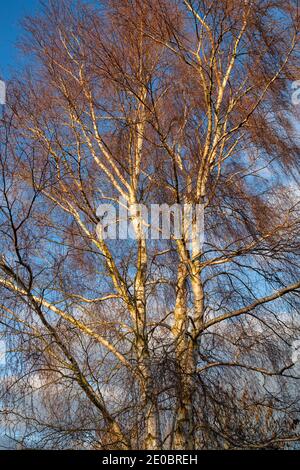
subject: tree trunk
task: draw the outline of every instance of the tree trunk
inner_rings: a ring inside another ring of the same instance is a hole
[[[138,250],[137,271],[135,279],[135,311],[136,321],[135,325],[136,333],[136,348],[137,360],[142,379],[142,383],[141,388],[145,425],[144,448],[148,450],[157,450],[161,449],[161,443],[157,400],[154,383],[152,375],[147,333],[146,328],[147,319],[146,313],[145,279],[147,264],[147,254],[146,241],[143,234],[143,229],[141,219],[139,215],[133,215],[133,225],[138,241]],[[130,204],[135,204],[134,198]]]
[[[196,378],[198,347],[197,342],[198,335],[200,331],[203,319],[203,290],[200,275],[200,265],[198,260],[192,262],[188,260],[179,266],[178,273],[177,292],[175,310],[175,321],[173,332],[176,338],[176,358],[179,378],[176,416],[175,419],[174,440],[173,445],[175,449],[191,450],[195,449],[193,409],[193,403],[196,390]],[[186,281],[189,274],[191,277],[191,282],[194,306],[193,311],[193,318],[189,319],[186,303]],[[190,266],[188,271],[187,264]]]

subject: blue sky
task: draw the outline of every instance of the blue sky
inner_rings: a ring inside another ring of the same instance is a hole
[[[22,31],[22,27],[20,26],[20,22],[24,16],[33,14],[39,9],[39,0],[0,0],[0,77],[4,79],[9,78],[12,70],[23,63],[24,58],[15,46],[15,44],[19,37]]]

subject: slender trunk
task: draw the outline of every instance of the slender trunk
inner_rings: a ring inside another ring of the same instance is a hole
[[[193,402],[196,392],[196,375],[198,350],[197,341],[197,337],[200,330],[203,318],[203,292],[200,271],[199,261],[189,262],[189,272],[185,263],[180,264],[178,271],[177,294],[175,308],[175,321],[173,330],[176,340],[176,357],[179,378],[177,404],[175,423],[173,447],[176,449],[193,450],[195,447]],[[188,314],[186,304],[186,280],[189,274],[191,277],[191,282],[194,304],[192,321],[189,323]]]
[[[138,364],[143,380],[141,388],[142,396],[143,409],[145,425],[144,448],[149,450],[153,449],[156,450],[161,449],[161,442],[157,398],[152,374],[147,331],[145,279],[147,264],[147,252],[146,241],[144,237],[142,224],[140,216],[135,214],[133,217],[133,225],[138,241],[138,250],[137,271],[135,279],[135,314],[136,320],[135,324],[136,330],[136,340],[135,344]],[[130,203],[135,204],[134,199]]]
[[[150,449],[159,450],[161,445],[159,437],[158,414],[157,400],[152,376],[151,365],[146,328],[146,314],[144,306],[145,299],[141,300],[141,294],[144,298],[143,288],[139,288],[139,282],[137,279],[136,284],[136,337],[136,346],[137,360],[142,377],[142,383],[141,388],[143,409],[145,424],[144,449]]]
[[[177,386],[177,406],[175,418],[173,445],[174,449],[186,449],[188,445],[188,438],[190,426],[190,398],[188,392],[189,387],[187,383],[188,381],[186,366],[186,360],[188,347],[187,330],[186,286],[186,280],[188,272],[185,263],[181,263],[178,269],[177,290],[174,316],[175,318],[173,329],[173,333],[175,337],[176,345],[176,358],[178,379]]]
[[[176,419],[174,437],[174,448],[180,450],[192,450],[195,448],[194,433],[193,401],[195,392],[195,378],[196,364],[194,347],[190,339],[186,341],[185,351],[183,351],[180,359],[178,360],[180,369],[180,387],[178,395],[178,401],[176,413]]]

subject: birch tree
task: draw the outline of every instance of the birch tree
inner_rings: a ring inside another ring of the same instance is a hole
[[[294,123],[290,88],[298,73],[299,21],[296,2],[271,0],[253,1],[129,0],[118,2],[114,0],[96,3],[48,2],[37,17],[26,20],[22,48],[31,60],[25,71],[9,84],[7,105],[1,128],[1,318],[2,330],[11,343],[11,368],[18,380],[11,377],[3,387],[7,400],[6,413],[14,420],[31,423],[44,446],[86,445],[101,449],[172,449],[265,447],[282,446],[299,441],[297,404],[299,371],[291,356],[291,345],[299,336],[299,204],[297,156],[299,150]],[[179,239],[147,239],[139,210],[130,213],[132,238],[110,240],[102,227],[98,209],[105,203],[117,208],[120,198],[130,207],[155,204],[201,205],[204,211],[204,244],[190,243],[185,231]],[[44,398],[23,407],[19,413],[8,402],[37,380]],[[53,399],[58,392],[64,397],[56,403]]]

